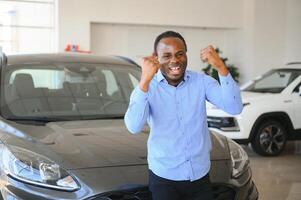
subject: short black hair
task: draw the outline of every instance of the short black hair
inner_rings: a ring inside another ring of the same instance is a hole
[[[174,31],[168,30],[170,31],[166,31],[157,36],[154,43],[154,52],[157,56],[157,49],[158,43],[159,43],[161,39],[166,38],[172,37],[177,38],[178,38],[183,41],[185,47],[185,51],[187,51],[187,47],[185,39],[184,39],[180,33]]]

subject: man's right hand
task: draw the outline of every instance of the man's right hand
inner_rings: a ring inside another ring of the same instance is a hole
[[[153,78],[155,74],[156,74],[160,67],[160,64],[156,56],[152,55],[153,56],[150,56],[142,58],[141,67],[142,65],[142,72],[141,79],[139,85],[140,89],[145,92],[147,92],[149,87],[149,84]]]

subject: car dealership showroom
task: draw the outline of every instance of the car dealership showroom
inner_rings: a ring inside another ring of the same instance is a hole
[[[0,200],[203,200],[301,200],[301,0],[0,0]]]

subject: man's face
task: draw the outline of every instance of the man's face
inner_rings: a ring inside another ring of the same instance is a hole
[[[169,38],[164,38],[159,41],[157,48],[157,54],[158,60],[160,63],[160,69],[163,75],[167,81],[170,85],[176,86],[183,80],[185,71],[187,66],[187,58],[185,46],[182,40],[178,38],[172,37],[167,37]]]

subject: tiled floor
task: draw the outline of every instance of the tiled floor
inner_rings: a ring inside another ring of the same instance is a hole
[[[244,147],[248,154],[251,162],[251,166],[253,173],[253,178],[256,185],[259,191],[260,196],[259,200],[301,200],[301,141],[289,141],[284,151],[280,156],[276,157],[262,157],[258,155],[252,151],[251,147],[245,146]]]

